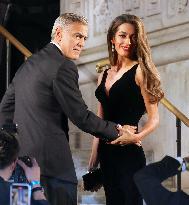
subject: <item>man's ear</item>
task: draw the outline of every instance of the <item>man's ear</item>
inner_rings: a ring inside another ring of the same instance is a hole
[[[55,39],[59,41],[61,41],[63,33],[62,28],[58,26],[55,31]]]

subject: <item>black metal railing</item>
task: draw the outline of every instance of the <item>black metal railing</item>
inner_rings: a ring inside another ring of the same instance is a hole
[[[22,44],[11,34],[1,25],[0,26],[0,33],[4,38],[5,36],[6,42],[6,87],[7,89],[10,82],[10,75],[11,67],[10,69],[11,55],[11,45],[14,45],[25,57],[26,60],[30,55],[31,57],[32,53]]]

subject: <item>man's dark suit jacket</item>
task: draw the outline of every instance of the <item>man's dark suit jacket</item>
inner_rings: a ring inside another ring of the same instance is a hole
[[[135,181],[136,184],[139,190],[147,205],[189,205],[189,197],[186,193],[182,191],[172,192],[163,187],[161,183],[166,179],[179,173],[178,169],[180,165],[180,163],[175,159],[169,156],[165,156],[161,161],[151,164],[137,172],[134,177]]]
[[[41,168],[41,174],[72,182],[77,183],[75,172],[68,140],[68,118],[77,126],[82,130],[93,135],[100,136],[104,138],[108,137],[114,139],[118,133],[115,127],[115,123],[102,120],[89,111],[82,97],[78,84],[78,71],[76,65],[70,60],[66,58],[54,44],[50,43],[47,46],[37,53],[32,55],[19,69],[4,96],[0,105],[0,125],[2,126],[6,119],[13,119],[18,125],[18,138],[21,148],[20,156],[28,155],[36,158]]]
[[[10,183],[5,181],[4,180],[4,179],[0,177],[0,205],[10,205]],[[31,205],[49,205],[49,203],[45,200],[34,200],[32,199]]]

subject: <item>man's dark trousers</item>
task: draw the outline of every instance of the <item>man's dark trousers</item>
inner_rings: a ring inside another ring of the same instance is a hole
[[[41,182],[45,190],[45,193],[47,198],[51,205],[77,205],[77,184],[71,183],[72,182],[67,182],[63,180],[59,180],[54,178],[45,176],[41,176]]]

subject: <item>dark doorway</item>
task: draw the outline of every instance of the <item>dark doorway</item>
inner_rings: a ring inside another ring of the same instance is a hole
[[[13,34],[17,39],[33,53],[36,52],[44,46],[50,41],[50,36],[53,24],[55,20],[59,15],[60,9],[60,0],[28,0],[30,1],[24,0],[3,0],[0,4],[1,15],[0,23],[5,26],[9,32]],[[6,66],[5,60],[6,61],[5,55],[6,51],[5,46],[5,42],[1,37],[0,46],[0,55],[1,59],[0,64],[0,100],[5,92],[5,80],[6,72],[5,74]],[[11,70],[10,74],[11,80],[15,74],[15,73],[24,60],[24,56],[12,46],[11,49]]]

